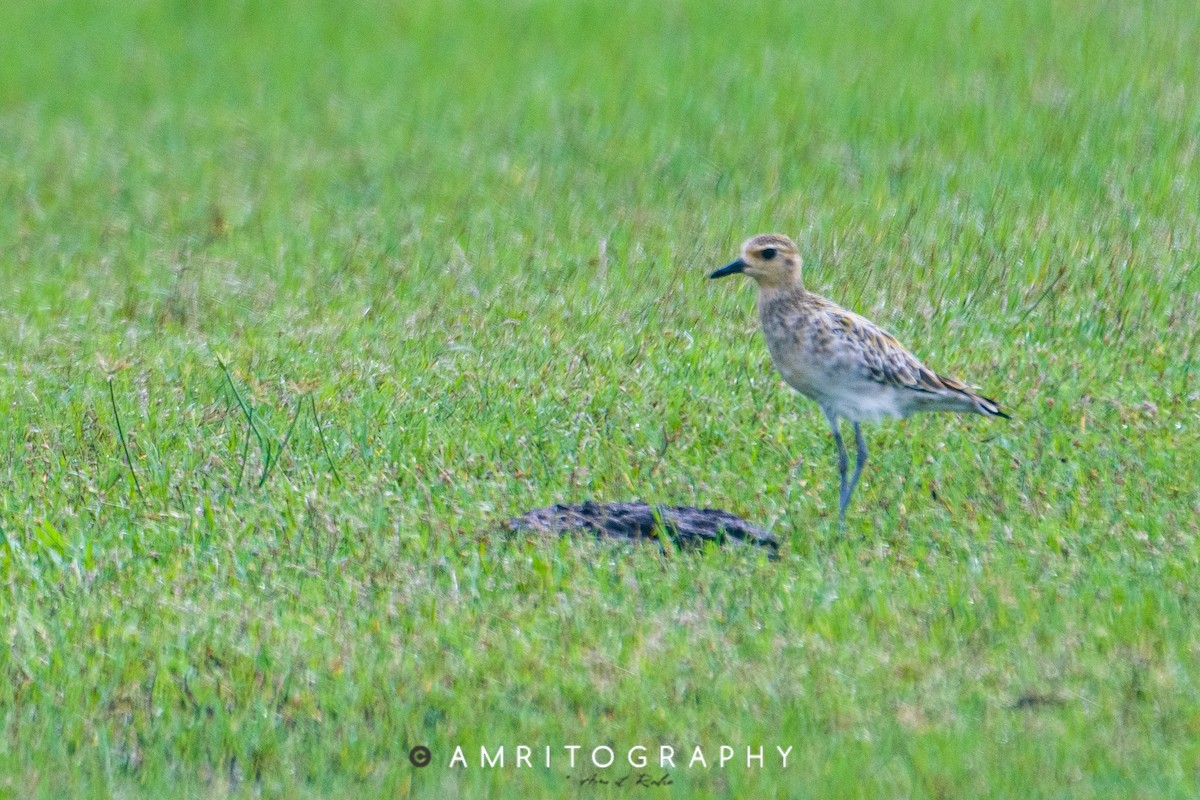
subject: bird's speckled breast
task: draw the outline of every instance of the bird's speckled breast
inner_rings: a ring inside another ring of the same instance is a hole
[[[822,387],[827,384],[827,370],[821,359],[822,345],[828,348],[828,338],[823,332],[816,315],[818,311],[803,292],[781,292],[760,297],[759,311],[764,337],[774,365],[787,383],[800,392],[820,402],[824,394]]]

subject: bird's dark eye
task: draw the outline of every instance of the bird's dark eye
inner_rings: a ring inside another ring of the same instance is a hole
[[[776,248],[766,248],[759,252],[761,256],[765,260],[769,261],[774,259],[777,253]]]

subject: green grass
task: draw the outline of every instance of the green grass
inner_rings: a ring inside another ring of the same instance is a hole
[[[670,797],[1192,797],[1200,777],[1200,384],[1200,22],[1193,3],[953,2],[725,5],[696,2],[334,3],[8,2],[0,4],[0,243],[0,794],[26,796],[547,797],[630,793],[570,785],[565,768],[479,770],[478,746],[554,745],[794,747],[788,768],[673,769]],[[1015,415],[1012,423],[937,415],[871,427],[872,459],[840,536],[834,451],[819,410],[781,385],[758,334],[749,283],[705,281],[749,233],[787,231],[802,244],[808,286],[883,323],[934,367],[977,383]],[[577,540],[514,539],[497,531],[502,520],[530,507],[592,497],[725,507],[770,527],[785,544],[778,563],[747,552],[664,553]],[[417,743],[434,750],[434,766],[417,771],[405,755]],[[472,769],[446,768],[455,744],[471,755]]]

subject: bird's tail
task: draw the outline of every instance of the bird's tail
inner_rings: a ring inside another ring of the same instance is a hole
[[[980,413],[984,415],[997,417],[1005,419],[1011,419],[1010,415],[1001,410],[997,403],[990,399],[974,393],[970,393],[970,397],[974,401],[976,410]]]
[[[1011,419],[1010,415],[1001,410],[997,402],[974,392],[964,384],[954,379],[939,375],[939,379],[944,386],[967,402],[970,408],[962,410],[971,410],[982,415],[997,417],[1005,419]]]

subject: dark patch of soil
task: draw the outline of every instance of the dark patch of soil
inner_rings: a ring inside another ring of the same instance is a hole
[[[555,505],[534,510],[508,521],[507,526],[511,531],[562,534],[585,532],[598,536],[634,541],[644,540],[657,541],[661,529],[673,542],[682,547],[695,547],[705,543],[753,545],[766,548],[774,558],[777,554],[779,545],[775,536],[736,515],[722,510],[675,506],[653,506],[642,502],[600,503],[588,501],[577,505]]]

